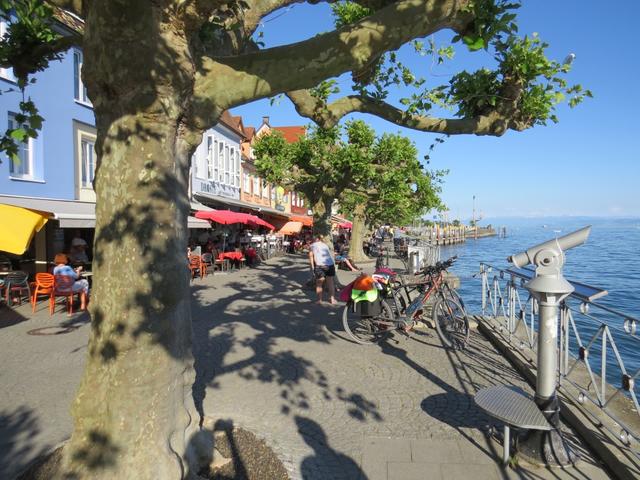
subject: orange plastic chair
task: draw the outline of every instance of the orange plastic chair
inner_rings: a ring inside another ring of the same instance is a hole
[[[50,299],[50,315],[54,314],[55,306],[55,301],[56,297],[65,297],[67,302],[68,315],[73,314],[73,297],[77,294],[81,296],[86,296],[85,292],[81,290],[74,292],[73,287],[76,280],[74,277],[67,275],[54,275],[54,287],[51,292]]]
[[[51,297],[51,294],[54,288],[55,279],[53,275],[48,273],[36,273],[35,280],[35,284],[31,300],[32,306],[32,313],[35,313],[36,306],[37,300],[39,295],[46,295],[47,297]]]
[[[191,278],[194,279],[198,271],[198,273],[202,279],[203,275],[203,269],[202,260],[199,255],[191,255],[189,258],[189,266],[191,273]]]

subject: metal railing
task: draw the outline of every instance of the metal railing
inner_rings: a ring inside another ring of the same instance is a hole
[[[634,442],[632,450],[639,456],[640,422],[639,387],[635,384],[640,372],[640,338],[635,334],[640,321],[636,318],[591,300],[578,292],[571,295],[563,302],[560,308],[558,354],[558,384],[563,393],[580,403],[590,402],[612,419],[620,427],[618,432],[609,427],[605,427],[628,447]],[[537,302],[523,286],[532,274],[526,271],[503,270],[481,262],[480,273],[482,284],[482,316],[493,320],[511,347],[520,350],[529,349],[533,351],[537,350]]]
[[[440,246],[423,239],[408,237],[404,237],[405,242],[403,247],[399,247],[396,252],[399,257],[403,258],[406,263],[407,270],[411,270],[413,266],[416,269],[421,269],[425,267],[435,265],[440,259]],[[417,262],[414,266],[412,254],[419,256]]]

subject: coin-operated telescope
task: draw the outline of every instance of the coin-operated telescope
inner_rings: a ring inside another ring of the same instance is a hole
[[[570,293],[574,290],[570,283],[562,276],[562,270],[565,260],[564,252],[585,243],[590,233],[591,227],[589,226],[563,236],[534,246],[523,252],[511,256],[506,259],[519,268],[532,264],[536,267],[536,277],[524,286],[531,291],[550,293]]]
[[[536,276],[524,285],[538,303],[539,307],[536,394],[534,400],[549,422],[555,429],[547,432],[531,431],[525,439],[518,444],[518,451],[530,461],[544,465],[569,465],[575,463],[577,456],[570,449],[560,433],[560,410],[556,392],[557,365],[558,311],[560,303],[574,291],[574,287],[564,278],[562,271],[565,261],[564,252],[585,243],[592,227],[588,226],[564,236],[534,246],[523,252],[508,257],[508,261],[520,268],[533,264],[536,269]]]

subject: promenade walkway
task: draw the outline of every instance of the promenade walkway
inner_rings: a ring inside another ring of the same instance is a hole
[[[476,408],[472,397],[479,388],[496,384],[516,385],[530,392],[528,386],[483,337],[474,331],[469,349],[463,352],[444,351],[433,329],[413,332],[409,338],[399,335],[377,346],[360,346],[349,341],[342,332],[341,308],[315,305],[312,291],[301,288],[309,274],[304,257],[281,257],[255,268],[193,281],[193,318],[197,379],[193,389],[197,407],[209,423],[241,426],[264,438],[283,461],[292,478],[310,480],[355,479],[526,479],[549,478],[596,479],[609,478],[587,453],[578,468],[562,471],[516,468],[502,469],[498,464],[502,447],[489,437],[486,427],[492,421]],[[68,409],[81,373],[88,331],[85,315],[67,320],[63,314],[50,318],[45,310],[29,321],[19,317],[31,308],[21,307],[7,319],[7,308],[0,310],[0,382],[0,478],[8,478],[36,455],[69,436],[71,425]],[[28,335],[34,328],[68,324],[69,331],[55,335]],[[352,273],[338,272],[343,284],[354,278]]]

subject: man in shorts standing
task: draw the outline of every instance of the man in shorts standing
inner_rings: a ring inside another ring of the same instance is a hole
[[[315,235],[314,242],[310,245],[309,254],[309,258],[311,266],[316,282],[316,292],[318,296],[317,303],[322,303],[322,296],[323,288],[326,279],[326,286],[329,297],[329,302],[333,304],[337,303],[334,296],[335,290],[334,278],[335,276],[335,264],[331,255],[331,251],[327,245],[323,242],[321,236]]]

